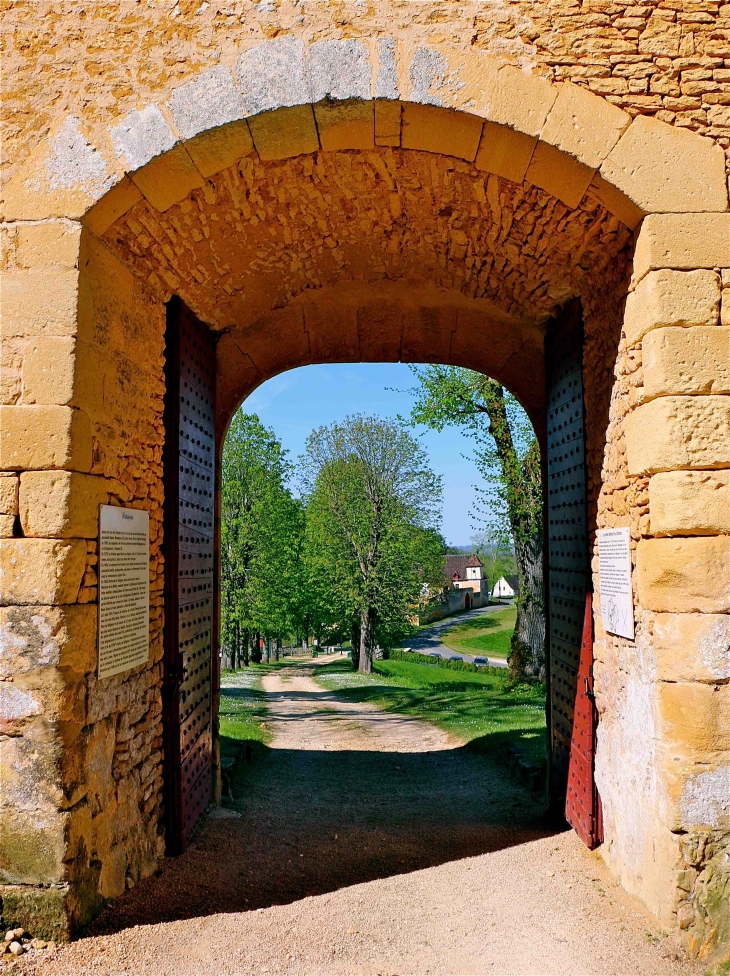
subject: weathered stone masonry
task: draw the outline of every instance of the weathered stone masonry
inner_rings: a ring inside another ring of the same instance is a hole
[[[240,400],[266,377],[301,363],[367,359],[453,362],[484,370],[510,386],[542,425],[542,342],[547,321],[570,299],[581,299],[586,329],[585,372],[591,528],[624,524],[632,528],[637,634],[633,643],[605,634],[596,618],[597,695],[601,718],[596,772],[606,820],[605,858],[624,883],[706,955],[728,934],[730,807],[730,551],[727,496],[730,464],[730,236],[726,168],[730,103],[730,8],[704,2],[632,5],[585,3],[298,5],[185,4],[127,6],[116,15],[69,7],[13,4],[5,15],[6,59],[3,269],[0,500],[3,703],[0,867],[5,913],[24,921],[40,913],[55,934],[154,869],[161,855],[160,642],[163,604],[160,546],[164,303],[174,292],[219,331],[219,436]],[[96,505],[108,501],[148,508],[152,517],[150,666],[98,683],[95,678]]]

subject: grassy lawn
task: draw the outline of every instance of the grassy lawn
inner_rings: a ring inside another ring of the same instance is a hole
[[[444,633],[441,637],[441,643],[458,652],[479,653],[507,659],[510,648],[510,642],[516,619],[516,608],[507,606],[505,609],[465,621]]]
[[[354,673],[349,662],[337,661],[318,668],[314,676],[322,686],[349,700],[370,702],[384,710],[413,716],[429,722],[469,742],[472,747],[481,751],[503,750],[507,745],[518,744],[530,758],[539,761],[545,758],[545,686],[512,685],[505,676],[453,671],[428,665],[388,660],[376,662],[374,674],[368,676]]]
[[[280,664],[251,665],[238,671],[226,670],[221,671],[221,686],[219,715],[221,756],[234,755],[238,748],[238,743],[265,745],[271,740],[272,736],[266,725],[267,710],[265,701],[267,697],[261,688],[261,680],[264,675],[284,665]]]

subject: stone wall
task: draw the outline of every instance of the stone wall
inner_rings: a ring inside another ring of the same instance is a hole
[[[7,243],[5,268],[21,294],[34,276],[42,276],[48,311],[35,330],[5,337],[19,365],[14,377],[8,374],[8,397],[33,434],[32,453],[9,459],[24,471],[1,478],[4,503],[3,602],[1,613],[0,688],[3,719],[1,728],[3,837],[0,879],[13,887],[45,883],[53,893],[51,903],[22,887],[5,889],[3,915],[10,922],[14,913],[33,929],[58,938],[89,916],[100,899],[114,897],[155,869],[164,847],[159,819],[162,787],[161,750],[162,562],[160,553],[162,518],[162,365],[164,314],[126,268],[77,227],[61,222],[11,229]],[[146,509],[150,514],[150,664],[102,681],[96,679],[96,632],[98,505],[117,504]],[[62,470],[55,468],[59,418],[84,430]],[[63,306],[65,279],[78,277],[78,302]],[[4,454],[22,446],[16,431]]]

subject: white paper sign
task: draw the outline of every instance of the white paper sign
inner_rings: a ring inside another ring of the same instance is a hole
[[[628,528],[597,530],[601,612],[603,627],[608,632],[631,639],[634,637],[634,621],[631,576],[630,536]]]
[[[103,678],[125,671],[146,662],[149,657],[149,514],[145,511],[102,505],[100,510],[99,554],[98,677]]]

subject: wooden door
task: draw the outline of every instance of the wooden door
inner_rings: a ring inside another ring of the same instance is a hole
[[[185,848],[212,797],[214,653],[215,337],[211,330],[198,320],[179,299],[173,299],[168,306],[166,341],[165,445],[163,455],[165,493],[164,510],[165,600],[163,708],[165,759],[165,809],[167,854],[178,854]]]
[[[553,799],[564,805],[565,817],[591,849],[601,842],[600,800],[595,787],[594,774],[595,740],[597,717],[593,695],[593,642],[590,569],[588,552],[584,398],[583,393],[583,329],[579,306],[575,303],[549,328],[546,343],[547,399],[547,493],[549,700],[551,759],[551,788]]]

